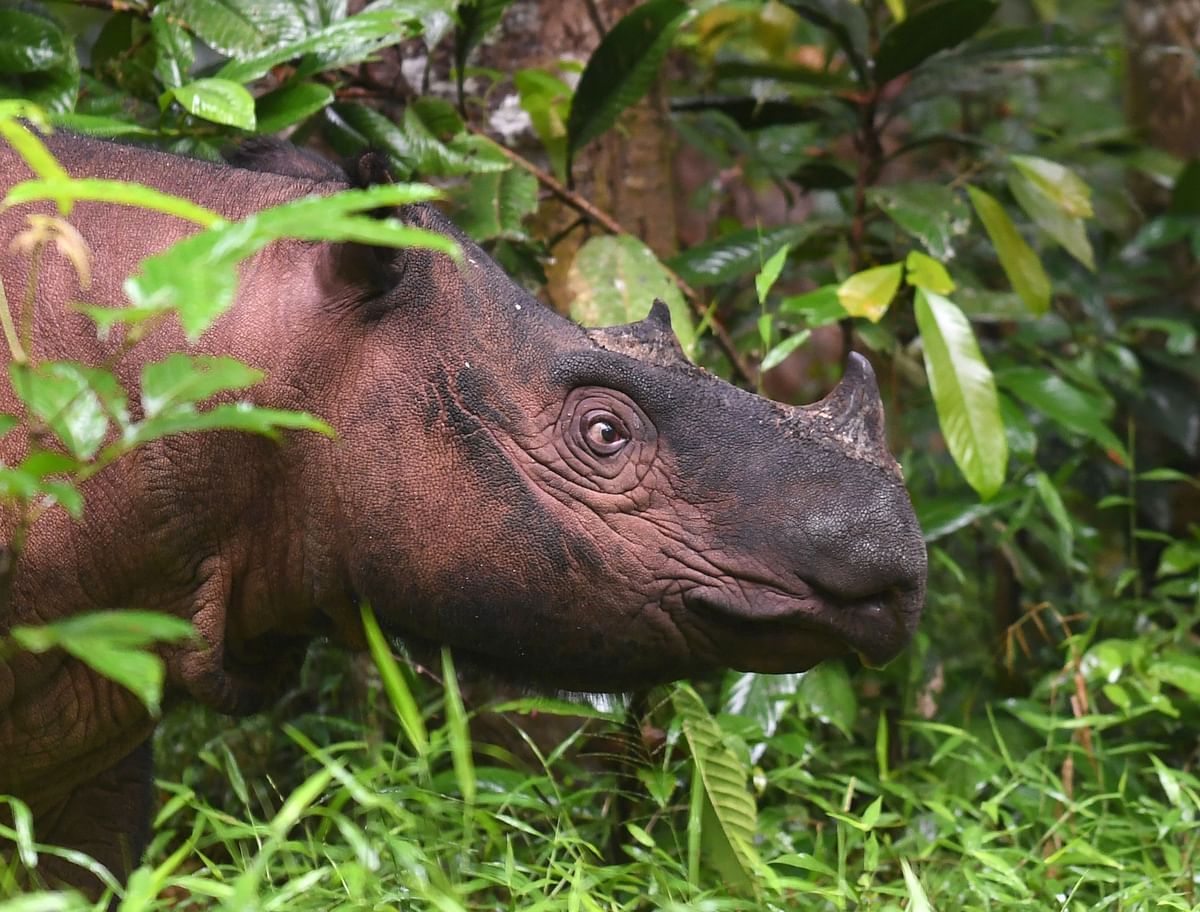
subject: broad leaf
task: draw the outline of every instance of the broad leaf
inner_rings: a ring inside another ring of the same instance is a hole
[[[43,362],[33,367],[10,362],[9,373],[13,389],[32,414],[46,424],[71,455],[84,460],[91,458],[103,443],[108,433],[110,418],[123,425],[129,420],[125,410],[124,392],[110,373],[97,368],[70,362]]]
[[[878,83],[885,83],[915,68],[932,55],[958,45],[979,31],[995,13],[1000,4],[994,0],[941,0],[923,7],[888,30],[883,36],[875,56],[874,76]]]
[[[994,246],[1003,269],[1013,287],[1031,313],[1041,316],[1049,310],[1051,295],[1051,286],[1040,260],[1021,235],[1002,206],[990,195],[976,187],[968,186],[970,198]]]
[[[255,102],[253,96],[239,83],[217,78],[206,78],[189,83],[165,93],[161,102],[164,107],[172,97],[186,110],[195,116],[216,123],[253,131],[255,127]]]
[[[459,25],[455,32],[454,58],[456,67],[458,94],[461,103],[467,61],[471,53],[500,21],[512,0],[465,0],[458,8]]]
[[[909,285],[942,295],[948,295],[955,290],[955,284],[943,265],[936,260],[916,250],[909,253],[905,261],[905,279]]]
[[[672,692],[672,700],[676,713],[683,719],[683,730],[693,757],[696,774],[702,782],[708,812],[702,819],[704,846],[710,859],[721,875],[732,882],[744,885],[750,884],[759,865],[754,847],[757,824],[757,812],[754,798],[749,789],[748,771],[734,753],[725,745],[723,733],[696,692],[687,683],[679,683]]]
[[[1062,246],[1076,259],[1090,270],[1095,271],[1094,254],[1086,232],[1083,218],[1072,214],[1063,207],[1061,196],[1048,194],[1042,183],[1033,181],[1021,170],[1009,175],[1008,185],[1016,201],[1036,225]]]
[[[834,661],[823,663],[805,673],[796,694],[796,702],[802,711],[824,723],[832,725],[848,738],[852,737],[852,732],[858,709],[857,699],[844,664]]]
[[[569,271],[568,280],[572,295],[570,317],[587,326],[607,326],[633,322],[645,318],[655,298],[663,300],[670,310],[672,326],[685,352],[691,353],[695,344],[695,332],[687,304],[675,283],[652,251],[638,239],[630,235],[593,237],[579,249]]]
[[[785,5],[807,20],[821,28],[828,30],[846,53],[859,79],[865,83],[868,79],[867,61],[869,40],[869,27],[867,17],[861,6],[851,0],[784,0]]]
[[[670,259],[667,264],[693,286],[702,287],[730,281],[757,269],[769,252],[785,244],[791,248],[812,236],[822,226],[813,222],[802,224],[786,225],[764,230],[742,229],[705,243],[692,247]]]
[[[450,193],[450,198],[457,205],[454,214],[456,223],[474,240],[480,242],[497,238],[520,240],[527,236],[522,222],[536,211],[538,200],[538,186],[536,178],[523,169],[514,167],[502,172],[492,172],[479,175]]]
[[[567,169],[578,150],[610,128],[622,111],[639,101],[652,85],[661,63],[672,43],[677,28],[690,9],[682,0],[648,0],[623,17],[606,35],[589,59],[575,91],[568,120]]]
[[[919,289],[916,296],[916,318],[921,335],[927,374],[940,425],[948,450],[965,478],[984,500],[991,499],[1003,486],[1007,463],[1007,445],[994,378],[979,349],[977,341],[965,316],[951,301],[935,293]]]
[[[238,2],[238,0],[166,0],[157,6],[155,12],[186,28],[215,50],[229,57],[247,56],[263,50],[276,42],[296,37],[303,24],[297,17],[289,14],[287,4]]]
[[[904,267],[901,262],[865,270],[849,277],[837,289],[838,298],[846,313],[854,317],[864,317],[873,322],[877,322],[883,317],[899,289],[902,280]]]
[[[16,627],[11,634],[21,647],[34,653],[43,653],[55,648],[63,649],[99,673],[125,687],[135,694],[153,715],[158,715],[165,670],[162,660],[149,649],[159,642],[175,642],[191,637],[193,630],[191,624],[181,619],[158,613],[131,610],[83,614],[40,627]]]
[[[545,148],[555,174],[564,180],[566,176],[567,121],[573,90],[567,83],[550,73],[535,69],[525,69],[517,72],[514,77],[514,84],[519,94],[521,106],[530,118],[532,127]]]
[[[148,364],[141,371],[141,400],[144,413],[149,418],[183,407],[189,408],[219,392],[247,388],[261,381],[264,373],[228,356],[189,355],[182,353],[173,353],[162,360]]]
[[[1098,443],[1122,464],[1128,465],[1128,457],[1125,447],[1105,422],[1113,413],[1114,408],[1111,400],[1094,392],[1086,391],[1070,383],[1057,374],[1035,367],[1015,367],[1001,372],[997,379],[1002,386],[1030,406],[1066,429],[1090,438]]]
[[[841,302],[838,293],[838,285],[827,285],[810,292],[785,298],[779,305],[780,314],[794,315],[803,317],[810,328],[822,326],[837,322],[849,316]]]
[[[322,83],[294,82],[255,99],[255,111],[256,129],[261,133],[274,133],[306,119],[332,102],[334,98],[333,90]]]
[[[955,240],[969,231],[971,223],[970,210],[959,194],[950,188],[940,184],[924,182],[910,182],[891,185],[870,191],[869,199],[878,206],[902,229],[917,240],[938,260],[947,260],[955,255]]]
[[[1014,155],[1009,158],[1018,171],[1055,203],[1066,215],[1077,218],[1089,218],[1093,216],[1090,187],[1070,169],[1054,161],[1032,156]]]
[[[774,735],[785,712],[794,702],[796,693],[805,673],[769,674],[741,673],[730,683],[724,705],[724,712],[752,719],[758,726],[767,740]],[[751,761],[757,763],[769,744],[765,741],[751,747]]]
[[[138,423],[132,427],[123,442],[129,448],[149,441],[174,434],[221,430],[253,433],[273,439],[280,439],[279,430],[300,430],[334,436],[332,428],[322,420],[304,412],[289,411],[255,406],[248,402],[221,404],[202,412],[189,409],[176,409]]]
[[[66,36],[55,21],[34,6],[25,10],[15,3],[0,10],[0,86],[5,96],[27,99],[50,112],[66,112],[73,109],[79,86],[80,71],[73,41]]]
[[[190,72],[194,62],[193,40],[180,24],[170,19],[165,6],[161,5],[156,7],[151,17],[151,31],[153,38],[155,53],[154,73],[167,89],[179,87],[188,81]]]
[[[237,280],[236,264],[279,238],[292,237],[307,240],[347,241],[390,246],[421,246],[458,257],[458,246],[444,235],[408,226],[392,218],[374,218],[364,214],[376,209],[432,199],[437,192],[423,185],[390,184],[323,197],[308,197],[261,211],[238,223],[221,223],[182,240],[164,252],[142,261],[140,273],[126,280],[125,291],[135,307],[145,309],[175,309],[189,339],[194,341],[233,304]]]

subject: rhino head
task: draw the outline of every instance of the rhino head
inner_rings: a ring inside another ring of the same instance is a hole
[[[372,602],[387,631],[410,641],[450,644],[460,659],[508,677],[571,690],[621,690],[726,667],[763,672],[798,671],[851,649],[876,664],[894,657],[913,633],[925,596],[926,550],[898,467],[885,446],[882,405],[868,361],[852,354],[839,387],[815,405],[791,408],[741,390],[690,363],[678,346],[665,305],[656,304],[645,321],[588,332],[538,303],[433,208],[405,207],[404,221],[455,236],[466,254],[460,265],[439,254],[413,249],[381,254],[389,278],[364,295],[358,265],[346,264],[342,247],[327,253],[327,298],[358,303],[338,310],[357,335],[339,347],[339,387],[327,396],[341,440],[318,445],[323,472],[336,480],[340,556],[349,592]]]

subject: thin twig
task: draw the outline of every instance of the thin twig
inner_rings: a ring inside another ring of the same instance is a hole
[[[474,133],[485,138],[509,160],[532,175],[557,198],[599,225],[606,231],[613,235],[631,234],[620,223],[575,191],[570,189],[551,174],[506,146],[493,140],[482,131],[475,128],[469,128]],[[716,317],[709,314],[703,298],[689,283],[667,265],[662,263],[664,269],[688,301],[698,318],[708,319],[708,324],[720,348],[729,359],[740,378],[751,385],[757,383],[757,371],[738,351],[728,331]]]

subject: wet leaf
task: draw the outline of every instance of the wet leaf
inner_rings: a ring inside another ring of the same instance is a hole
[[[797,691],[797,704],[807,714],[826,724],[832,725],[848,738],[852,736],[852,731],[857,714],[858,704],[845,667],[841,662],[829,661],[820,664],[805,674]]]
[[[629,235],[595,237],[586,242],[577,253],[568,275],[572,298],[569,311],[571,318],[586,326],[611,326],[644,319],[656,298],[663,300],[670,310],[672,326],[685,352],[691,353],[696,341],[690,311],[679,289],[653,252],[641,241]]]
[[[946,445],[964,477],[984,501],[993,497],[1003,485],[1008,460],[1007,445],[994,378],[980,351],[977,341],[965,316],[950,300],[920,288],[916,296],[915,313],[922,340],[927,375],[939,422]]]
[[[1090,187],[1071,169],[1054,161],[1032,156],[1014,155],[1009,158],[1019,172],[1062,210],[1066,215],[1077,218],[1089,218],[1093,216]]]
[[[936,260],[918,251],[911,251],[905,261],[905,278],[909,285],[942,295],[948,295],[954,291],[956,286],[943,265]]]
[[[955,256],[955,240],[968,231],[971,224],[970,210],[959,194],[950,188],[939,184],[923,182],[909,182],[889,186],[871,191],[869,199],[878,206],[902,229],[917,240],[936,258],[943,261]]]
[[[71,455],[84,460],[91,458],[101,446],[108,434],[110,410],[118,411],[114,417],[125,420],[123,394],[112,375],[99,369],[71,362],[43,362],[33,367],[10,363],[9,374],[14,391],[30,411],[46,424]]]
[[[885,83],[915,68],[936,53],[955,47],[979,31],[990,19],[999,7],[997,0],[941,0],[924,6],[884,33],[875,56],[874,78],[880,83]]]
[[[1113,414],[1113,404],[1111,400],[1094,392],[1084,390],[1070,383],[1057,374],[1035,367],[1017,367],[1002,371],[997,378],[1001,386],[1033,408],[1068,430],[1091,438],[1111,453],[1123,464],[1128,464],[1128,457],[1124,445],[1104,422]]]
[[[1051,295],[1050,282],[1039,259],[1020,234],[1003,207],[989,194],[973,186],[968,186],[968,191],[973,204],[994,246],[1001,265],[1011,284],[1031,313],[1041,316],[1049,310]]]
[[[676,30],[690,9],[682,0],[648,0],[624,16],[605,36],[589,59],[575,91],[568,119],[567,169],[579,149],[608,130],[616,121],[621,112],[639,101],[649,89],[657,75],[659,67],[673,41]]]
[[[1031,180],[1022,172],[1011,173],[1008,179],[1009,188],[1017,202],[1034,223],[1090,270],[1095,271],[1094,255],[1082,218],[1071,214],[1061,206],[1061,202],[1045,192],[1042,185]]]
[[[255,102],[256,130],[261,133],[274,133],[306,119],[330,104],[334,98],[333,90],[322,83],[294,82],[257,98]]]
[[[160,103],[164,105],[173,97],[186,110],[195,116],[211,122],[248,130],[255,129],[255,102],[253,97],[241,84],[224,79],[206,78],[189,83],[165,93]]]
[[[877,322],[883,317],[900,287],[904,268],[901,262],[865,270],[849,277],[838,288],[838,298],[846,313],[855,317],[864,317],[873,322]]]
[[[787,225],[764,230],[742,229],[705,243],[693,247],[669,260],[669,265],[693,286],[703,287],[733,280],[757,269],[767,251],[776,250],[783,244],[793,247],[812,236],[820,226],[810,222],[806,224]]]

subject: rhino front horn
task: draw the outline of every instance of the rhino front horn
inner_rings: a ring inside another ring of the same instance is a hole
[[[883,408],[873,369],[867,359],[857,352],[850,352],[841,381],[825,398],[800,410],[805,418],[810,420],[815,417],[826,423],[828,430],[844,441],[860,455],[874,457],[887,454],[886,437]]]

